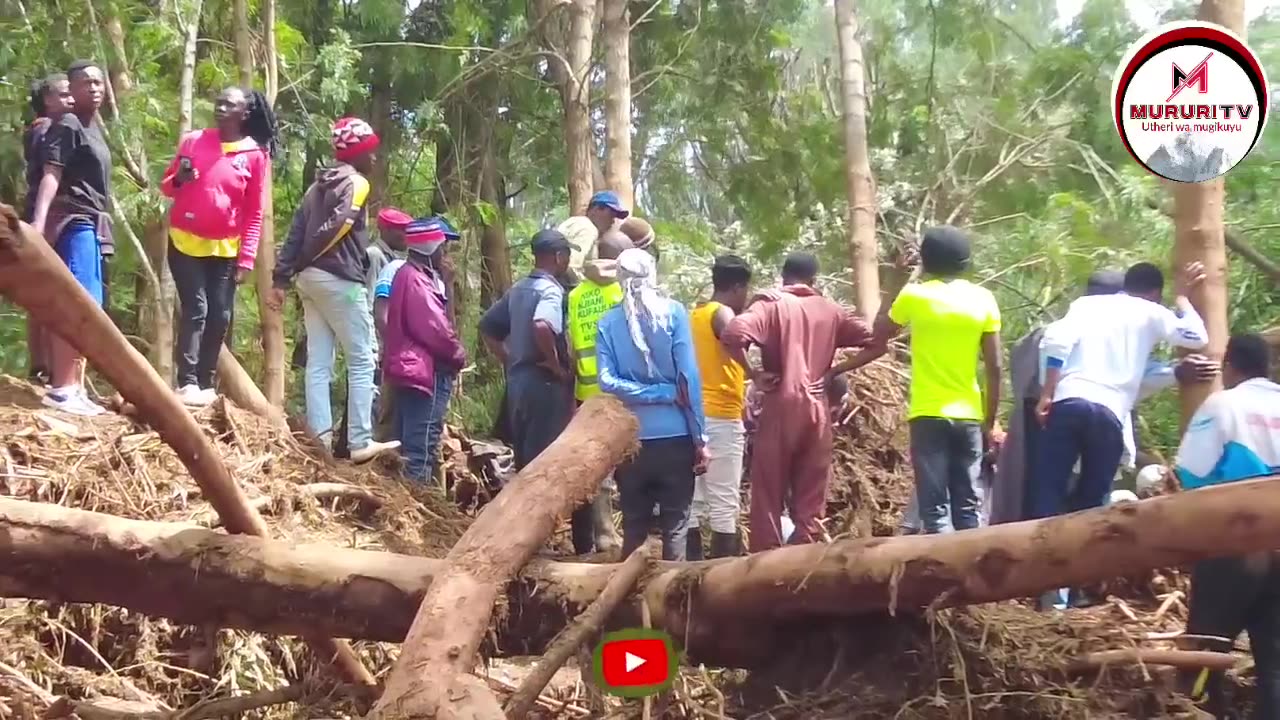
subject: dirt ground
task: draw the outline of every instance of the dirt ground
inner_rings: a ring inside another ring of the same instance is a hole
[[[1080,671],[1070,667],[1088,653],[1102,650],[1169,647],[1185,622],[1186,580],[1173,569],[1093,589],[1102,604],[1086,610],[1040,613],[1017,601],[941,612],[925,618],[871,618],[845,628],[822,628],[800,656],[779,657],[773,667],[747,671],[685,666],[669,695],[652,703],[651,718],[1147,718],[1184,716],[1188,712],[1166,669],[1136,665]],[[356,717],[362,705],[313,680],[326,674],[299,640],[228,630],[186,627],[115,608],[8,599],[0,602],[0,718],[40,718],[61,697],[107,704],[124,702],[133,714],[189,708],[211,699],[289,687],[296,700],[252,711],[247,718]],[[363,468],[327,464],[252,415],[220,401],[197,416],[247,494],[259,500],[275,537],[434,557],[443,556],[497,485],[500,449],[453,434],[445,444],[442,482],[414,488],[394,478],[394,464]],[[117,415],[89,420],[58,417],[40,406],[34,387],[5,378],[0,383],[0,432],[5,438],[0,495],[143,519],[214,525],[216,520],[175,455],[148,429]],[[852,382],[837,441],[827,532],[831,538],[893,534],[912,490],[903,416],[906,374],[898,365],[878,362]],[[641,717],[642,703],[599,699],[572,660],[543,692],[537,717]],[[477,671],[501,697],[519,684],[534,659],[492,660]],[[399,651],[395,645],[359,642],[355,648],[375,674],[384,674]],[[340,483],[360,490],[351,497],[319,500],[300,488],[319,482]],[[1242,653],[1237,692],[1245,709],[1251,665]],[[567,554],[567,525],[548,545],[544,554]]]

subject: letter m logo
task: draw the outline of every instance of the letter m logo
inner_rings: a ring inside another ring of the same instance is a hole
[[[1188,72],[1181,69],[1176,63],[1172,63],[1172,91],[1165,102],[1171,101],[1185,89],[1194,86],[1197,92],[1201,94],[1207,93],[1209,85],[1208,76],[1208,61],[1215,53],[1211,52]]]

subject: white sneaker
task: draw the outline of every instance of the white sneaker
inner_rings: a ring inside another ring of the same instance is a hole
[[[353,463],[360,464],[365,463],[386,452],[397,450],[401,444],[399,441],[380,442],[372,441],[369,444],[362,448],[350,451],[350,456]]]
[[[189,384],[183,386],[176,391],[177,396],[184,405],[190,407],[203,407],[209,404],[210,400],[207,400],[201,389],[197,386],[193,384]]]
[[[43,404],[50,408],[71,414],[90,417],[100,415],[106,412],[105,408],[88,399],[87,393],[81,386],[66,386],[66,387],[50,389],[43,398]]]
[[[218,398],[218,394],[215,388],[205,388],[200,390],[198,396],[204,405],[208,405],[214,403]]]

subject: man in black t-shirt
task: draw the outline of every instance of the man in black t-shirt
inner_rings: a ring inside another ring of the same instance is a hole
[[[102,69],[91,61],[77,61],[69,67],[67,74],[75,105],[73,112],[66,114],[46,132],[43,145],[44,169],[34,204],[32,227],[44,235],[81,285],[100,304],[104,304],[105,294],[102,257],[111,249],[109,211],[111,155],[97,119],[97,113],[105,94],[105,79]],[[105,410],[87,398],[83,385],[84,358],[68,343],[54,336],[50,343],[52,352],[51,389],[43,400],[47,406],[77,415],[98,415]]]

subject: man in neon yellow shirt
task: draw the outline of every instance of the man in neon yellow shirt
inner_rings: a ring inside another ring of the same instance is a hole
[[[962,231],[949,225],[927,229],[920,247],[922,278],[903,287],[886,314],[877,317],[871,345],[831,371],[836,374],[860,367],[886,353],[889,341],[905,327],[910,327],[912,358],[909,419],[912,463],[916,480],[917,502],[926,533],[945,532],[948,514],[956,531],[979,526],[980,493],[978,488],[984,449],[989,446],[998,408],[1001,370],[1000,315],[993,293],[960,277],[970,266],[970,241]],[[985,395],[978,382],[977,362],[980,355],[985,369]]]

